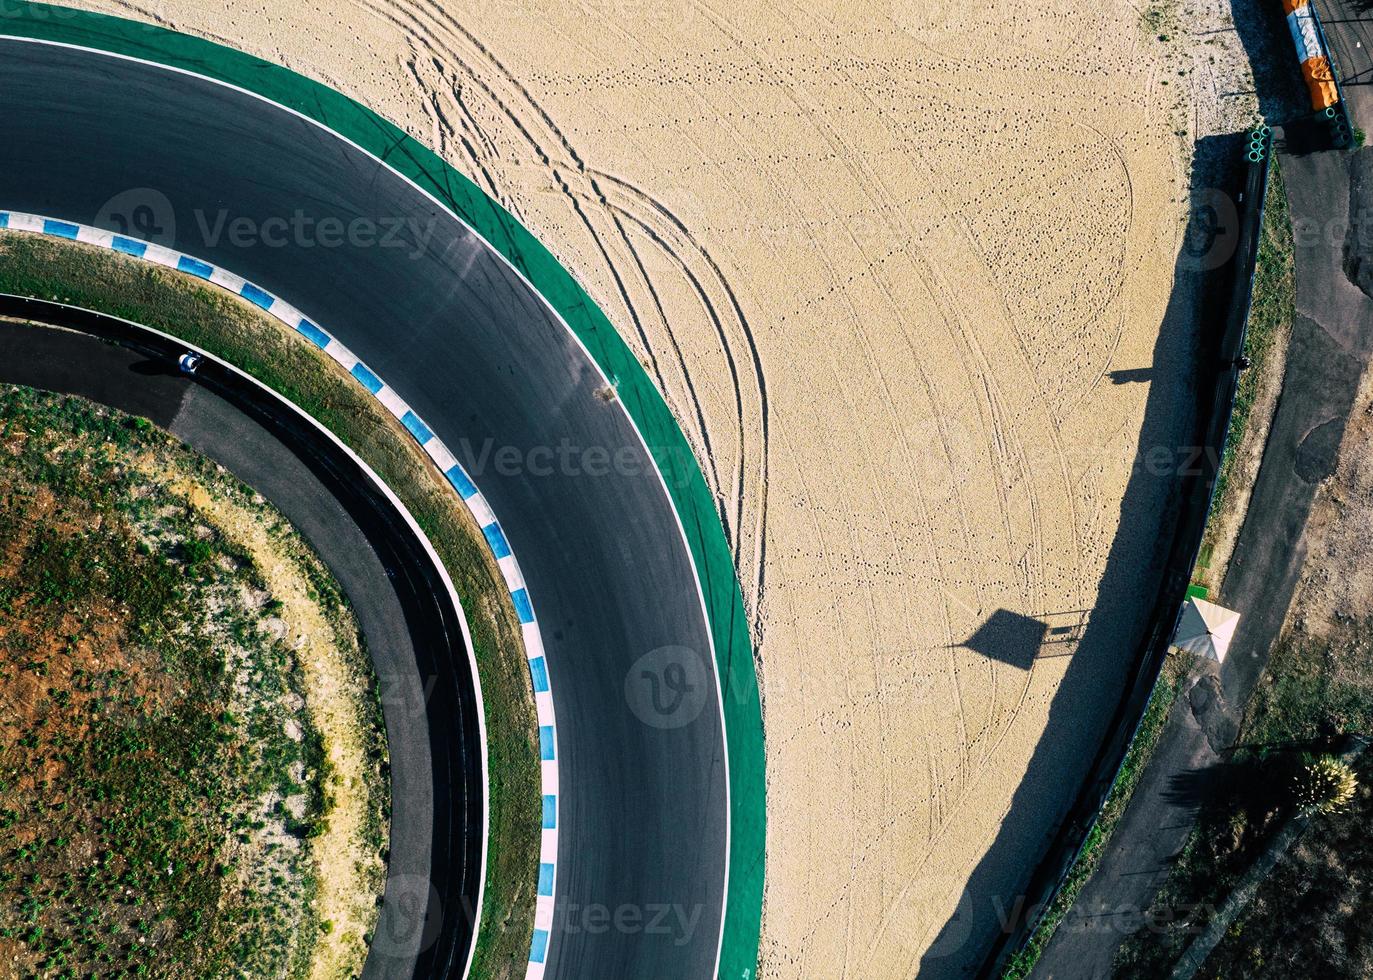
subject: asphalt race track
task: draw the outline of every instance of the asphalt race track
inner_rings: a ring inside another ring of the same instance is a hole
[[[318,552],[348,595],[379,679],[389,745],[392,819],[387,892],[363,980],[389,980],[441,973],[465,961],[472,937],[472,911],[478,900],[483,789],[475,693],[458,615],[421,543],[399,513],[350,458],[288,408],[256,386],[207,362],[195,383],[175,370],[175,358],[183,348],[122,327],[120,321],[59,306],[0,297],[0,311],[75,329],[56,330],[0,319],[0,381],[74,394],[150,419],[258,490],[283,512]],[[454,853],[442,847],[450,839],[461,847]],[[425,914],[434,906],[454,914]],[[117,337],[118,345],[96,337]]]
[[[639,439],[620,408],[598,396],[599,376],[574,340],[511,270],[429,199],[366,156],[308,122],[220,85],[106,55],[0,40],[0,207],[94,225],[169,245],[247,277],[305,312],[373,367],[460,458],[498,515],[523,570],[543,631],[557,715],[561,805],[556,914],[547,970],[554,978],[705,977],[713,974],[720,930],[727,845],[725,757],[708,633],[690,561],[668,498]],[[669,647],[690,651],[697,682],[711,689],[694,716],[656,725],[625,697],[626,681],[640,658]]]

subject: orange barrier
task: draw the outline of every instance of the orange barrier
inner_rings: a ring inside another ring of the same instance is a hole
[[[1302,74],[1306,81],[1311,97],[1313,108],[1320,109],[1335,105],[1339,99],[1338,91],[1334,80],[1332,67],[1327,57],[1322,56],[1302,62]]]
[[[1313,108],[1319,111],[1335,105],[1340,101],[1331,63],[1322,41],[1322,37],[1313,8],[1308,0],[1283,0],[1284,9]]]

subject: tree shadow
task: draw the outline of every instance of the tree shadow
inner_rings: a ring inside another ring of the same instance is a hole
[[[1221,800],[1233,798],[1237,790],[1244,785],[1246,774],[1251,774],[1251,767],[1233,762],[1220,762],[1213,765],[1189,770],[1174,775],[1162,795],[1171,804],[1195,814]]]
[[[1242,137],[1223,136],[1201,139],[1194,148],[1192,210],[1183,247],[1176,258],[1174,287],[1156,340],[1138,452],[1121,504],[1119,523],[1094,603],[1051,703],[1047,721],[993,843],[970,875],[956,915],[947,922],[918,964],[921,978],[963,977],[990,971],[1037,909],[1034,904],[1059,877],[1072,857],[1052,846],[1063,827],[1084,825],[1083,801],[1100,799],[1108,782],[1085,782],[1125,737],[1121,723],[1157,667],[1155,626],[1162,618],[1160,596],[1183,595],[1192,555],[1179,562],[1173,544],[1200,532],[1208,487],[1199,485],[1192,447],[1205,446],[1218,384],[1229,384],[1231,367],[1218,355],[1229,296],[1229,254],[1216,259],[1216,242],[1235,241],[1234,214],[1216,217],[1216,199],[1237,200]],[[1028,670],[1024,649],[1033,638],[1029,624],[998,619],[999,612],[988,623],[1007,626],[979,641],[987,655]],[[1174,462],[1154,466],[1161,457]]]

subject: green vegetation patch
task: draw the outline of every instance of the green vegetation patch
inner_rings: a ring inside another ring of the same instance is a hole
[[[1208,977],[1318,977],[1333,980],[1359,980],[1373,975],[1373,918],[1365,913],[1373,904],[1373,839],[1367,831],[1373,823],[1373,796],[1368,792],[1373,769],[1366,755],[1354,764],[1359,787],[1351,804],[1328,814],[1317,814],[1295,845],[1262,884],[1254,898],[1207,959],[1200,975]]]
[[[285,531],[284,522],[249,490],[147,423],[74,398],[0,385],[0,854],[0,960],[12,976],[304,976],[322,931],[312,909],[320,881],[310,843],[326,831],[333,800],[324,743],[303,706],[301,669],[273,614],[278,607],[249,555],[173,485],[187,479]],[[368,837],[375,860],[367,884],[380,894],[385,820],[384,737],[372,699]],[[308,568],[311,586],[341,636],[353,638],[354,665],[365,670],[344,600],[317,562]]]
[[[399,497],[433,543],[464,603],[481,678],[487,725],[490,822],[487,875],[482,922],[473,972],[475,976],[523,977],[533,926],[540,833],[541,798],[534,708],[522,642],[507,590],[475,523],[434,466],[393,418],[333,362],[296,334],[229,293],[152,265],[89,246],[0,230],[0,291],[62,301],[136,321],[182,338],[229,361],[305,409],[366,461]]]
[[[1227,514],[1235,492],[1232,481],[1235,458],[1245,443],[1253,409],[1267,379],[1266,367],[1272,356],[1275,344],[1287,335],[1295,314],[1294,248],[1289,205],[1280,167],[1275,157],[1270,164],[1269,182],[1260,236],[1244,353],[1250,359],[1250,368],[1241,374],[1226,439],[1225,452],[1220,465],[1203,545],[1203,555],[1210,554],[1227,524],[1216,517]]]
[[[1313,744],[1322,739],[1345,733],[1373,733],[1373,621],[1351,620],[1343,623],[1335,636],[1329,639],[1285,637],[1272,652],[1264,680],[1256,689],[1247,711],[1244,741],[1262,746],[1292,743]]]
[[[1226,771],[1214,776],[1214,798],[1201,810],[1197,826],[1148,914],[1159,925],[1128,938],[1117,956],[1118,976],[1146,978],[1166,974],[1213,908],[1217,908],[1301,801],[1294,789],[1296,772],[1313,758],[1343,744],[1345,737],[1373,732],[1373,621],[1347,621],[1328,639],[1285,637],[1274,649],[1266,671],[1249,704],[1243,728]],[[1373,849],[1365,839],[1373,812],[1368,790],[1373,774],[1367,753],[1356,764],[1359,786],[1350,805],[1330,814],[1316,814],[1292,853],[1262,885],[1253,903],[1235,923],[1204,966],[1202,976],[1292,976],[1365,977],[1373,973],[1373,932],[1362,913],[1373,899]]]

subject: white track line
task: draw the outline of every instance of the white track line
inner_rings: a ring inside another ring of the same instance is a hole
[[[264,103],[303,121],[339,140],[388,171],[453,218],[514,274],[539,300],[579,347],[588,362],[607,385],[618,390],[617,380],[610,377],[559,311],[512,261],[451,207],[386,161],[320,121],[251,90],[180,67],[84,45],[35,38],[2,35],[10,40],[80,51],[140,64],[211,83]],[[718,976],[728,906],[732,836],[732,797],[728,743],[729,735],[723,707],[723,688],[711,619],[695,557],[684,525],[664,476],[635,419],[617,397],[616,401],[652,464],[675,520],[694,577],[709,649],[709,661],[716,680],[717,708],[724,748],[723,757],[725,804],[725,851],[720,923],[713,974]],[[535,963],[532,948],[527,980],[542,980],[543,960]],[[470,956],[462,976],[466,976],[472,961]],[[536,930],[533,946],[537,947],[540,939]],[[550,900],[548,922],[550,926],[552,904]],[[365,112],[373,111],[357,103]]]

